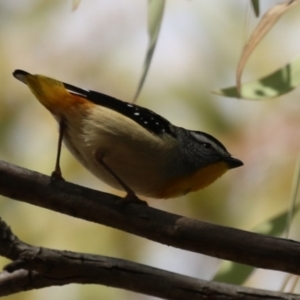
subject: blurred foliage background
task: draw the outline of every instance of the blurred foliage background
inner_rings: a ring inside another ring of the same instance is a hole
[[[162,115],[178,126],[208,132],[223,142],[231,154],[244,161],[245,166],[231,171],[207,189],[181,198],[164,201],[147,199],[149,205],[163,210],[214,223],[249,230],[278,213],[287,210],[296,160],[300,144],[300,120],[299,89],[279,98],[266,101],[250,101],[231,99],[214,95],[210,92],[234,84],[236,66],[245,42],[258,21],[254,16],[248,1],[231,0],[197,1],[172,0],[167,3],[158,42],[146,81],[137,103]],[[54,168],[57,140],[57,125],[47,110],[40,105],[27,88],[11,76],[14,69],[22,69],[35,74],[41,74],[79,86],[102,92],[127,101],[132,101],[140,76],[147,47],[147,2],[138,0],[81,1],[77,10],[72,11],[72,1],[20,0],[2,0],[0,4],[0,159],[49,175]],[[8,223],[19,238],[32,245],[119,257],[203,279],[211,279],[218,269],[219,260],[165,246],[109,228],[93,224],[23,203],[1,197],[0,205],[1,217]],[[284,65],[300,52],[300,10],[298,6],[284,16],[262,42],[251,57],[243,76],[243,81],[260,77]],[[55,287],[9,296],[8,300],[61,299],[67,300],[96,299],[155,299],[149,297],[108,287],[72,285],[63,287]],[[109,188],[91,175],[64,149],[62,163],[63,176],[69,181],[96,189],[121,194]],[[281,287],[285,274],[278,272],[258,270],[248,280],[245,285],[277,290]],[[290,238],[299,239],[299,220],[296,215]],[[261,1],[262,13],[279,1]],[[6,259],[1,259],[1,265],[7,263]]]

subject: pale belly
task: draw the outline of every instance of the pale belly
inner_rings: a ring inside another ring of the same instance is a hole
[[[90,143],[79,137],[71,139],[67,137],[63,140],[70,151],[81,164],[103,182],[119,190],[124,190],[115,179],[103,166],[97,157],[101,155],[107,166],[131,189],[137,194],[156,198],[160,196],[161,192],[164,188],[164,184],[172,174],[168,174],[167,171],[171,159],[169,151],[162,149],[158,144],[152,148],[147,142],[132,141],[128,138],[121,138],[117,136],[103,133],[97,136],[97,143]]]

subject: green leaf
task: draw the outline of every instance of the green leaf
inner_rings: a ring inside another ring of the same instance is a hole
[[[281,17],[295,6],[299,4],[300,2],[299,0],[293,0],[280,3],[272,7],[264,14],[245,45],[243,49],[242,54],[237,67],[236,74],[236,83],[237,89],[239,94],[241,94],[241,79],[243,71],[248,60],[250,56],[256,48],[260,42],[265,36],[274,26]]]
[[[291,193],[290,206],[289,212],[287,217],[286,234],[286,238],[288,238],[290,230],[290,228],[293,217],[297,211],[297,205],[296,207],[297,197],[299,192],[300,180],[300,152],[296,163],[295,173],[293,177],[292,189]]]
[[[289,211],[285,211],[268,221],[263,223],[258,226],[254,228],[254,232],[266,235],[275,236],[280,236],[284,231],[286,227],[287,221],[287,219]],[[300,207],[299,202],[294,208],[294,215],[299,211]]]
[[[241,89],[241,98],[251,100],[263,100],[278,97],[287,93],[291,91],[300,85],[300,56],[297,56],[292,62],[286,65],[282,68],[277,70],[270,74],[262,78],[255,80],[242,84]],[[236,86],[230,87],[215,91],[213,93],[224,96],[229,97],[239,98],[238,90]]]
[[[259,0],[251,0],[252,7],[255,15],[257,17],[259,17],[260,11],[259,4]]]
[[[250,266],[244,265],[238,263],[234,263],[230,261],[223,261],[219,269],[218,273],[214,276],[213,281],[233,284],[240,285],[247,279],[254,269],[254,268]]]
[[[160,29],[163,16],[165,4],[165,0],[148,0],[148,28],[149,40],[148,47],[145,59],[143,72],[139,82],[137,90],[133,99],[133,102],[136,102],[137,99],[144,83],[148,72],[153,55],[156,45]]]
[[[214,281],[234,284],[238,285],[242,285],[245,281],[251,274],[255,268],[251,266],[236,263],[228,261],[223,261],[220,266],[219,270],[213,279]],[[254,228],[254,232],[267,235],[274,236],[278,236],[282,234],[286,227],[287,221],[288,212],[285,211],[266,222],[264,222],[258,226]],[[295,206],[294,215],[300,208],[300,204],[299,203]]]

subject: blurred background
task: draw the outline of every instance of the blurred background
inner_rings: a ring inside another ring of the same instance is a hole
[[[236,67],[244,44],[258,21],[254,16],[249,1],[230,0],[198,1],[171,0],[167,2],[159,38],[147,79],[138,100],[138,104],[146,107],[165,117],[178,126],[208,132],[220,140],[234,156],[246,163],[242,168],[232,170],[207,189],[183,197],[165,201],[146,199],[150,206],[166,211],[217,224],[248,230],[287,209],[289,200],[297,155],[300,147],[300,88],[282,97],[262,102],[231,99],[214,95],[210,92],[234,84]],[[81,87],[96,90],[126,101],[132,101],[141,74],[148,41],[147,32],[147,1],[135,0],[102,0],[94,1],[82,0],[77,10],[72,11],[72,2],[55,0],[3,0],[0,4],[0,159],[50,176],[54,166],[58,133],[56,122],[47,110],[41,106],[27,88],[11,76],[14,69],[22,69],[34,74],[42,74]],[[11,227],[14,233],[25,242],[38,246],[111,256],[145,264],[203,279],[211,279],[218,269],[220,260],[164,246],[111,228],[86,222],[24,203],[1,197],[0,206],[0,215]],[[300,52],[300,8],[296,7],[282,18],[258,47],[248,63],[242,81],[260,77],[284,65]],[[67,300],[96,299],[156,299],[150,297],[108,287],[88,285],[71,285],[27,292],[6,297],[10,300],[61,299]],[[64,148],[61,166],[66,180],[88,187],[122,195],[99,181],[81,166]],[[258,270],[248,279],[246,285],[261,288],[279,290],[286,275],[279,272]],[[299,240],[299,220],[296,216],[290,237]],[[278,1],[261,1],[262,14]],[[7,263],[7,259],[0,259],[2,266]]]

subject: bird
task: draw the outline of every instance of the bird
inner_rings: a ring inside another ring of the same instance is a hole
[[[211,184],[228,170],[242,166],[243,162],[229,154],[224,145],[213,136],[205,132],[185,129],[174,125],[165,118],[146,108],[135,104],[119,100],[113,97],[97,92],[81,88],[41,75],[34,75],[22,70],[15,70],[12,75],[17,79],[26,84],[38,100],[53,116],[59,124],[59,137],[55,168],[51,176],[52,180],[63,179],[59,164],[62,141],[77,160],[94,175],[110,186],[126,192],[125,198],[129,199],[138,198],[137,195],[160,199],[166,199],[173,198],[203,189]]]

